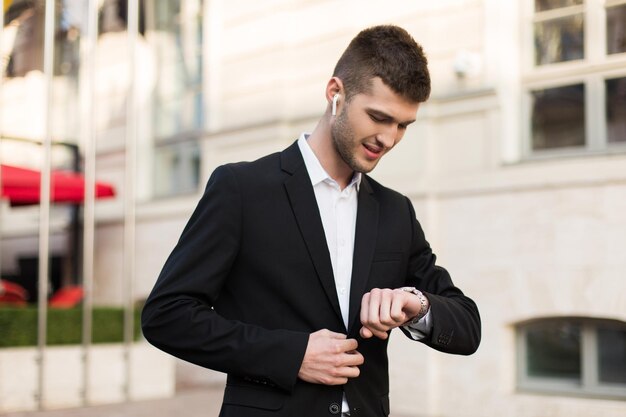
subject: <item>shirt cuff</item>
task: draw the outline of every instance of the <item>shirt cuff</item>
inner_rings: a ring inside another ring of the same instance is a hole
[[[413,324],[409,324],[402,326],[410,335],[412,339],[418,341],[427,337],[430,333],[432,329],[433,325],[432,320],[431,310],[430,307],[426,314],[417,322]]]

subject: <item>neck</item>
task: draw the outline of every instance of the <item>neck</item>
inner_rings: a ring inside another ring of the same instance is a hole
[[[321,165],[331,178],[337,182],[342,189],[346,188],[352,179],[354,172],[345,162],[337,152],[333,143],[330,125],[327,117],[323,117],[314,130],[308,138],[307,142],[318,159]]]

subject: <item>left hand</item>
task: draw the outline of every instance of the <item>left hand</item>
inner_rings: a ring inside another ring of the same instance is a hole
[[[363,295],[361,306],[361,310],[360,319],[363,326],[360,330],[360,335],[364,338],[369,338],[375,336],[381,339],[388,339],[388,331],[402,325],[419,314],[421,308],[421,304],[419,300],[415,295],[400,289],[381,289],[375,288]]]

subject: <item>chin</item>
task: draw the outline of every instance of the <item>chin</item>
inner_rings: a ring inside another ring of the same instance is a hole
[[[376,166],[377,164],[375,163],[373,164],[359,164],[352,167],[354,171],[359,172],[363,174],[367,174],[371,172]]]

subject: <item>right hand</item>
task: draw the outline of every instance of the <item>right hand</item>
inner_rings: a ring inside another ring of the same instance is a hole
[[[356,351],[358,344],[355,339],[347,339],[346,335],[330,331],[326,329],[322,329],[310,335],[303,361],[297,377],[307,382],[328,385],[342,385],[348,382],[348,378],[358,377],[360,373],[358,366],[364,363],[364,359],[362,355]]]

